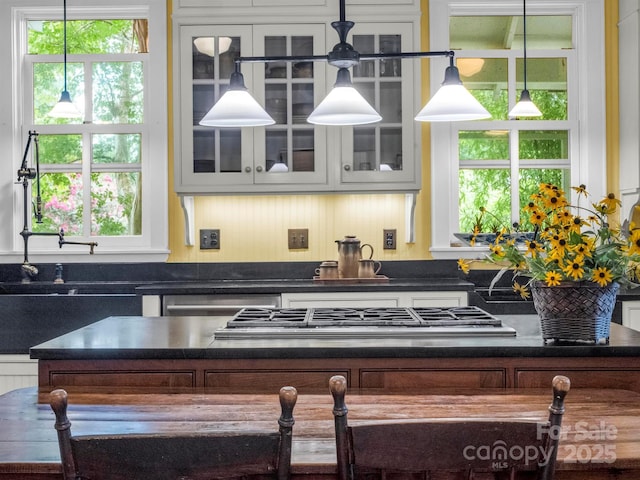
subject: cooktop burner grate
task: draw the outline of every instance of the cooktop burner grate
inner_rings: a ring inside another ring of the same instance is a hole
[[[227,323],[226,327],[215,331],[215,338],[220,340],[271,339],[306,339],[310,338],[332,340],[387,339],[395,338],[411,340],[456,337],[515,336],[517,332],[513,328],[503,325],[499,319],[475,306],[446,308],[285,308],[279,309],[248,307],[240,311]]]
[[[287,308],[279,309],[250,307],[246,307],[238,312],[226,325],[233,328],[242,327],[303,327],[307,324],[311,311],[305,308]]]
[[[353,326],[419,326],[419,319],[412,315],[409,309],[404,308],[314,308],[308,323],[308,327],[330,327]]]
[[[247,307],[236,314],[227,324],[227,328],[264,327],[308,328],[341,327],[433,327],[452,326],[457,327],[492,326],[501,327],[501,321],[488,313],[474,306],[447,308],[288,308],[278,309]]]

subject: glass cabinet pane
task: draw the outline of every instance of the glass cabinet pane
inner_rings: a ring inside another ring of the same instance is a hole
[[[315,168],[315,135],[313,126],[305,121],[314,108],[314,67],[312,61],[301,61],[297,62],[269,62],[265,67],[265,108],[277,123],[265,128],[265,168],[267,172],[279,173],[290,172],[313,172]],[[264,56],[293,56],[304,57],[313,55],[314,37],[305,35],[291,35],[287,36],[264,36]]]
[[[355,87],[362,95],[382,116],[381,122],[375,125],[359,126],[353,127],[353,171],[403,171],[403,136],[402,131],[403,107],[402,60],[398,58],[363,61],[353,68],[353,82]],[[393,34],[353,35],[353,45],[361,54],[374,53],[399,53],[401,49],[401,36]]]
[[[241,129],[222,129],[200,126],[199,123],[213,105],[224,93],[228,87],[230,76],[235,67],[235,60],[240,54],[240,38],[223,36],[193,36],[192,41],[192,83],[193,105],[193,173],[242,172],[241,155]]]

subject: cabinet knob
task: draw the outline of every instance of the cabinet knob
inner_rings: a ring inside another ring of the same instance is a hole
[[[346,163],[343,167],[345,171],[350,171],[351,169],[351,165],[347,164]]]
[[[250,173],[252,170],[250,166],[246,166],[248,167],[245,167],[245,172]]]
[[[256,171],[258,172],[262,172],[263,171],[263,167],[260,165],[256,167]]]

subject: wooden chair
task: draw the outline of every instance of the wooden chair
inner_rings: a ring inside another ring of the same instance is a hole
[[[290,478],[292,427],[294,423],[293,409],[297,400],[297,390],[292,387],[283,387],[280,391],[281,416],[278,421],[280,431],[266,432],[240,432],[129,434],[72,436],[70,428],[71,424],[67,416],[67,392],[59,389],[50,393],[50,405],[55,414],[64,480],[118,480],[122,479],[191,480],[253,476],[257,478],[268,478],[283,480]]]
[[[557,375],[552,381],[553,399],[549,409],[549,420],[540,422],[496,419],[464,419],[383,423],[349,426],[347,420],[348,409],[345,404],[346,380],[341,375],[330,378],[330,390],[334,399],[334,410],[338,480],[349,480],[365,478],[443,478],[470,479],[481,475],[496,478],[516,478],[516,472],[529,471],[518,476],[548,480],[553,479],[562,417],[564,411],[564,398],[570,387],[569,378]]]

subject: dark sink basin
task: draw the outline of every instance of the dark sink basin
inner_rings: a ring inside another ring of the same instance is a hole
[[[0,282],[0,295],[4,294],[13,295],[71,295],[94,294],[135,294],[135,289],[140,283],[124,282],[117,282],[110,281],[106,282],[68,282],[59,284],[51,282],[33,282],[29,283],[11,282]]]

